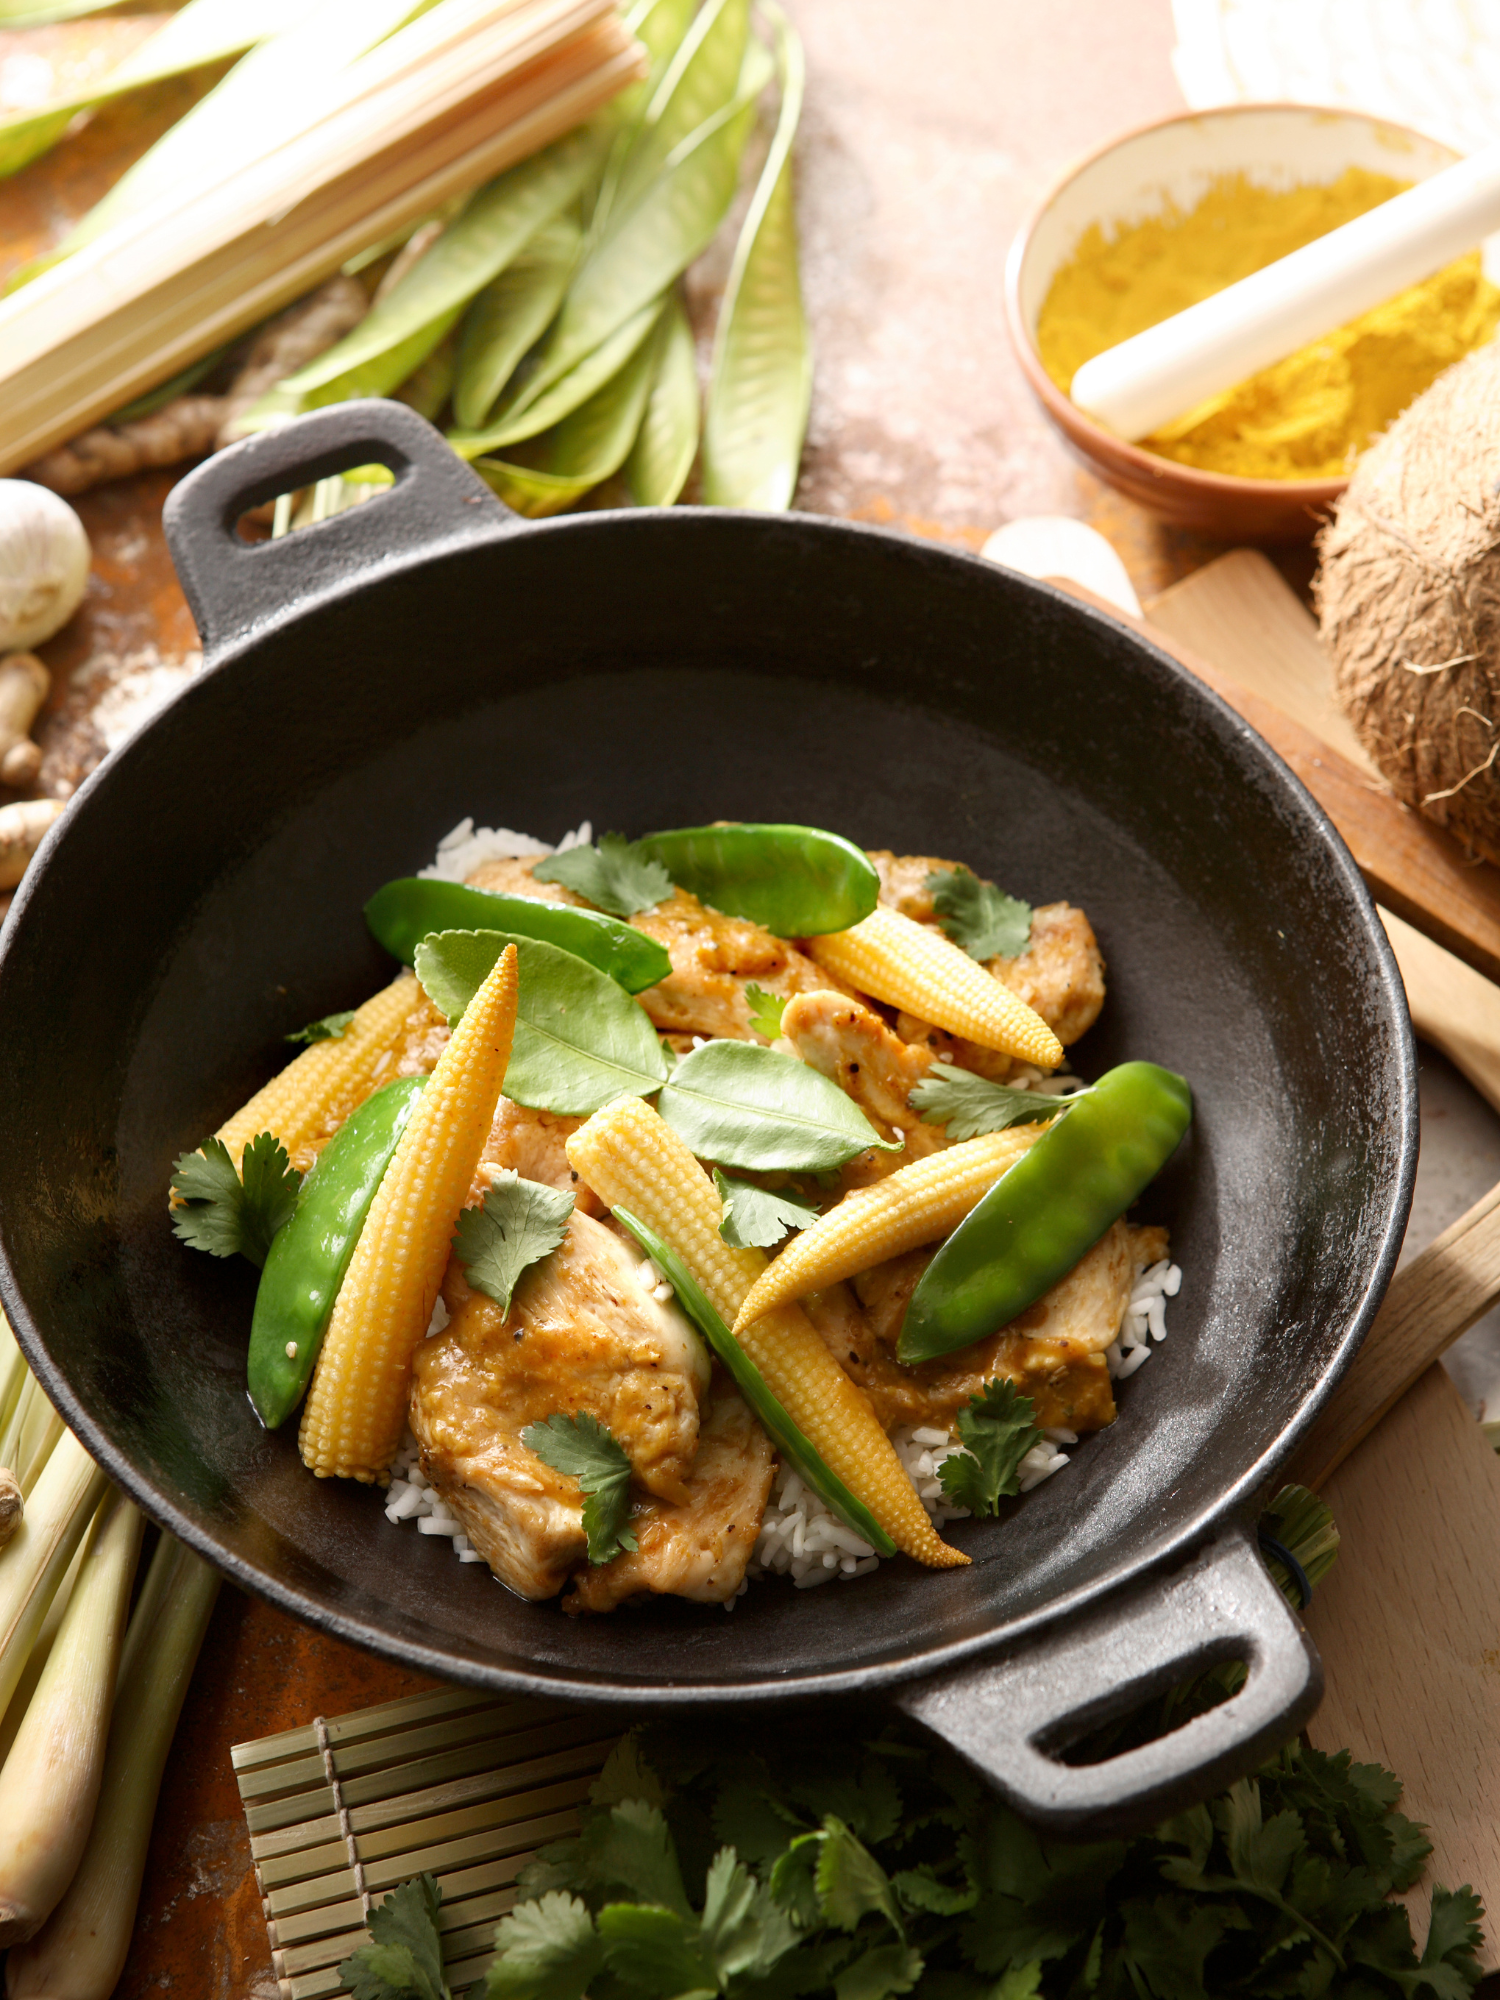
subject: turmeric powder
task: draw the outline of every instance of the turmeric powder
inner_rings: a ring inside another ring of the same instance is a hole
[[[1259,479],[1312,480],[1344,477],[1362,450],[1447,367],[1491,337],[1500,321],[1500,291],[1483,276],[1478,251],[1196,408],[1141,442],[1144,449],[1203,470]],[[1169,202],[1158,215],[1109,237],[1093,225],[1054,278],[1039,316],[1036,342],[1045,368],[1065,394],[1083,361],[1222,289],[1399,193],[1410,183],[1353,166],[1329,184],[1270,191],[1240,174],[1220,178],[1187,214]]]

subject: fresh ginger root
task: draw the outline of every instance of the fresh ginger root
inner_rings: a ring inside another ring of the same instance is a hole
[[[98,426],[26,466],[20,475],[65,496],[78,494],[98,485],[152,467],[166,466],[212,451],[223,416],[226,398],[206,395],[187,395],[175,398],[150,415],[120,426]]]
[[[0,808],[0,891],[9,891],[18,884],[45,834],[64,808],[59,800],[46,799],[16,803]]]
[[[264,393],[329,349],[363,319],[370,309],[370,300],[359,280],[339,273],[262,328],[229,389],[216,439],[219,449],[245,435],[242,418]]]
[[[151,467],[167,466],[205,455],[245,435],[242,419],[265,392],[331,347],[364,318],[369,309],[369,297],[356,279],[339,274],[262,327],[225,395],[188,394],[173,399],[151,414],[126,424],[99,426],[26,466],[20,475],[64,495],[73,495]]]
[[[22,652],[0,659],[0,784],[17,789],[27,789],[35,783],[41,764],[41,749],[30,738],[30,731],[35,718],[50,689],[50,673],[34,654]]]

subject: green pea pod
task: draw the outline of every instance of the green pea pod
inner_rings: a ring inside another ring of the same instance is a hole
[[[1130,1062],[1111,1070],[1073,1104],[1005,1174],[943,1244],[910,1299],[898,1342],[898,1359],[915,1364],[963,1347],[1009,1323],[1068,1272],[1151,1182],[1174,1152],[1192,1120],[1192,1096],[1184,1078],[1148,1062]]]
[[[808,1486],[881,1556],[896,1553],[895,1544],[870,1511],[835,1474],[786,1411],[676,1252],[627,1211],[616,1207],[613,1217],[631,1232],[674,1289],[678,1302],[732,1377],[752,1411],[785,1457],[793,1464]]]
[[[535,937],[574,955],[616,980],[628,993],[640,993],[668,976],[672,966],[665,948],[626,923],[603,913],[532,898],[515,897],[438,879],[402,878],[381,887],[365,906],[366,922],[379,943],[397,959],[411,965],[417,946],[435,931],[485,929]]]
[[[248,1356],[248,1385],[252,1404],[268,1429],[281,1425],[302,1400],[336,1298],[372,1202],[426,1078],[417,1076],[398,1078],[379,1089],[356,1110],[325,1147],[303,1181],[294,1215],[274,1236],[257,1291]]]
[[[880,878],[864,852],[843,837],[819,829],[789,824],[736,823],[665,831],[648,836],[638,845],[666,868],[673,881],[724,914],[752,919],[781,937],[811,936],[847,929],[871,913],[878,900]]]

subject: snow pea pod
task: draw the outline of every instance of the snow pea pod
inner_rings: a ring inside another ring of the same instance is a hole
[[[807,1485],[880,1556],[895,1554],[894,1542],[867,1508],[834,1473],[787,1412],[688,1269],[684,1262],[643,1223],[618,1206],[613,1212],[615,1219],[630,1231],[673,1288],[680,1306],[701,1332],[712,1351],[725,1366],[752,1411],[783,1455],[793,1464]]]
[[[963,1347],[1009,1323],[1069,1271],[1156,1176],[1180,1143],[1192,1118],[1191,1088],[1183,1078],[1152,1063],[1130,1062],[1111,1070],[1049,1127],[1043,1137],[1009,1169],[939,1249],[910,1299],[896,1349],[901,1362],[917,1363]]]
[[[813,936],[852,927],[876,908],[880,879],[865,853],[847,840],[820,829],[788,824],[735,823],[664,831],[647,836],[638,846],[664,866],[674,882],[724,914],[751,919],[781,937]]]
[[[601,912],[530,898],[511,896],[458,883],[420,877],[399,879],[381,887],[365,906],[366,920],[374,936],[390,954],[410,966],[421,940],[434,932],[483,929],[533,937],[567,951],[615,979],[630,994],[641,992],[668,976],[672,966],[665,948],[625,922]]]
[[[294,1215],[274,1236],[257,1291],[248,1356],[248,1384],[251,1401],[266,1428],[276,1428],[293,1412],[305,1392],[333,1306],[371,1204],[426,1078],[415,1076],[395,1079],[372,1094],[329,1141],[304,1179]]]

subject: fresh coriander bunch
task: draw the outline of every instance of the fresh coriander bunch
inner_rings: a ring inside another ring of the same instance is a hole
[[[917,1992],[925,2000],[1296,2000],[1466,2000],[1480,1978],[1481,1904],[1470,1888],[1435,1889],[1429,1930],[1419,1954],[1399,1894],[1415,1882],[1432,1850],[1423,1830],[1399,1812],[1400,1782],[1382,1768],[1290,1745],[1251,1778],[1135,1840],[1081,1845],[1047,1840],[1021,1821],[958,1761],[906,1727],[848,1706],[808,1724],[735,1728],[731,1747],[716,1724],[629,1734],[615,1747],[582,1812],[579,1836],[544,1848],[520,1875],[521,1903],[497,1926],[495,1962],[468,2000],[790,2000],[797,1994],[876,2000]],[[440,1970],[438,1890],[426,1877],[397,1891],[372,1918],[373,1942],[340,1968],[357,2000],[452,2000]],[[1285,1487],[1264,1518],[1286,1594],[1317,1581],[1334,1559],[1338,1539],[1327,1509],[1303,1488]],[[1140,1726],[1154,1734],[1231,1692],[1222,1677],[1200,1676]]]

